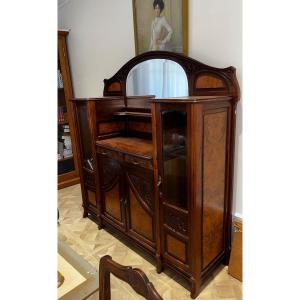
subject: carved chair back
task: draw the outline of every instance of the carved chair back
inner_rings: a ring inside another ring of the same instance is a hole
[[[143,271],[137,268],[133,268],[129,266],[123,266],[119,264],[112,260],[111,256],[107,255],[100,259],[99,272],[99,292],[100,300],[111,300],[110,276],[110,272],[118,278],[128,283],[134,290],[134,291],[148,300],[164,300],[158,293]]]

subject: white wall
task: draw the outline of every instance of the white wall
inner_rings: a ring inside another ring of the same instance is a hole
[[[65,0],[63,6],[58,9],[58,24],[60,29],[71,29],[68,42],[71,70],[75,97],[92,97],[102,95],[104,78],[109,78],[116,73],[121,66],[135,55],[132,9],[132,0]],[[242,0],[189,0],[189,56],[214,67],[227,67],[231,65],[236,67],[238,80],[242,89]],[[237,217],[242,217],[242,103],[238,103],[237,118],[236,143],[233,212]]]
[[[72,76],[74,92],[76,97],[83,97],[98,96],[102,95],[103,87],[103,79],[111,77],[120,67],[133,57],[135,51],[132,12],[132,0],[69,0],[58,12],[58,24],[60,29],[71,29],[68,40],[68,44]]]

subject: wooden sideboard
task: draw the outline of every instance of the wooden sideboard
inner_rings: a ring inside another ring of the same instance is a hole
[[[80,171],[84,216],[90,218],[98,224],[99,229],[105,228],[154,257],[156,261],[157,272],[162,272],[164,267],[169,267],[189,281],[192,299],[198,295],[204,282],[221,263],[228,264],[231,247],[231,220],[236,107],[239,98],[239,89],[234,68],[219,69],[208,66],[183,55],[160,51],[152,51],[137,56],[124,65],[112,78],[104,81],[104,96],[99,98],[72,99],[76,117],[76,132],[79,143]],[[167,97],[158,99],[151,95],[139,96],[128,96],[126,92],[126,80],[129,72],[137,65],[152,59],[161,59],[172,60],[181,66],[186,73],[189,96],[176,98]]]

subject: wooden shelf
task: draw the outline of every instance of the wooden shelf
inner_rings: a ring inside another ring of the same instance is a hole
[[[143,139],[132,137],[114,137],[116,138],[104,139],[106,140],[97,141],[95,144],[112,150],[116,150],[121,152],[130,154],[134,155],[152,157],[153,153],[153,148],[152,141],[150,140]]]
[[[152,117],[151,113],[137,112],[121,111],[123,112],[115,112],[114,115],[117,116],[131,116],[142,117],[146,117],[150,118]]]
[[[65,161],[73,158],[73,154],[72,156],[61,158],[63,159],[58,159],[58,161]]]

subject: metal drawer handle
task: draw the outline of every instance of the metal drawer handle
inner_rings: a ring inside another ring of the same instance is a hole
[[[132,162],[134,165],[138,165],[140,163],[138,161],[134,160],[132,160]]]
[[[157,187],[159,187],[161,185],[162,181],[162,179],[160,175],[158,177]]]
[[[107,152],[103,151],[101,151],[102,156],[103,155],[107,155]]]

